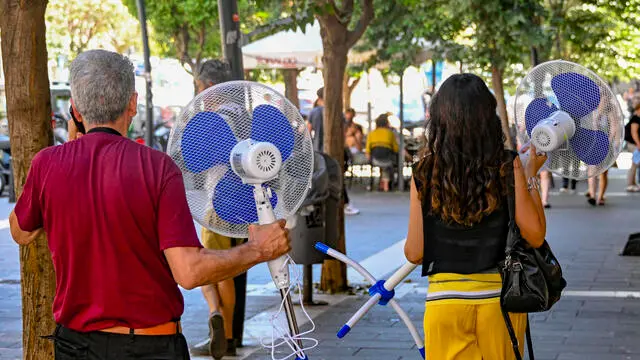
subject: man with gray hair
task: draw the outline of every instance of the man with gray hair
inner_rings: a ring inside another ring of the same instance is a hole
[[[124,137],[137,108],[133,68],[129,60],[118,54],[102,50],[90,50],[80,54],[71,64],[71,88],[74,112],[78,121],[85,124],[87,134],[63,145],[46,148],[34,157],[22,194],[10,216],[11,234],[18,244],[27,245],[42,231],[46,232],[56,274],[56,293],[53,305],[53,315],[58,324],[53,335],[56,359],[189,359],[189,353],[180,322],[184,304],[178,285],[190,289],[232,277],[259,263],[273,259],[289,251],[289,243],[283,222],[264,226],[250,226],[248,243],[226,250],[210,250],[201,248],[187,204],[182,174],[170,157]]]

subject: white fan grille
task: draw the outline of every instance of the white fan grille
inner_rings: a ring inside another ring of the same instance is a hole
[[[549,158],[546,164],[547,169],[563,177],[580,180],[596,176],[611,167],[622,149],[624,136],[623,114],[619,104],[609,86],[599,77],[591,71],[577,64],[565,61],[557,60],[543,63],[532,69],[521,82],[517,88],[514,112],[519,144],[529,143],[530,137],[526,130],[525,112],[530,103],[537,98],[544,98],[550,106],[554,105],[561,110],[563,110],[551,85],[552,79],[559,74],[568,73],[574,73],[582,75],[593,81],[599,89],[600,102],[596,109],[588,114],[579,118],[573,117],[576,123],[577,128],[602,131],[608,139],[608,149],[602,147],[600,143],[583,136],[579,141],[567,142],[558,149],[547,154]],[[604,160],[590,165],[580,160],[573,148],[579,148],[584,153],[605,152]],[[567,91],[576,99],[580,99],[585,96],[594,96],[589,89],[573,86],[571,82],[567,82]]]
[[[270,105],[278,109],[288,120],[288,130],[274,125],[273,131],[292,131],[294,140],[292,153],[283,163],[277,177],[263,185],[270,188],[277,198],[277,205],[273,208],[277,219],[283,219],[295,213],[305,198],[310,187],[313,168],[313,149],[311,139],[304,121],[297,108],[282,95],[269,87],[257,83],[245,81],[234,81],[217,85],[207,89],[193,99],[184,109],[174,124],[171,132],[167,151],[182,171],[189,205],[192,215],[197,222],[206,228],[223,235],[240,238],[247,237],[250,220],[245,221],[247,207],[256,210],[253,197],[242,196],[231,187],[220,187],[215,191],[217,185],[232,172],[228,159],[205,170],[196,172],[186,164],[182,148],[183,136],[188,125],[199,112],[214,112],[222,117],[233,133],[232,141],[222,142],[213,149],[211,144],[189,144],[196,152],[219,151],[220,148],[230,148],[238,142],[251,137],[253,112],[259,105]],[[231,211],[238,214],[241,223],[227,221],[216,214],[213,206],[216,197],[227,197],[225,203],[231,204]],[[225,126],[202,126],[194,131],[212,135]],[[264,161],[261,153],[261,167],[272,167],[275,162],[267,153]]]

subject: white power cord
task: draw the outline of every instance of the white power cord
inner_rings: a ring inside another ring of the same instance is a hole
[[[286,296],[285,296],[280,304],[278,311],[271,316],[270,321],[272,328],[270,343],[265,342],[264,338],[261,339],[261,343],[264,348],[271,349],[271,355],[273,360],[286,360],[295,357],[302,359],[308,351],[318,346],[318,340],[307,336],[315,330],[315,324],[313,320],[306,310],[303,303],[300,271],[290,256],[287,256],[287,260],[283,265],[283,267],[291,264],[293,268],[290,285],[286,292],[286,295],[291,294],[293,289],[297,288],[300,306],[302,311],[311,325],[311,329],[292,336],[289,331],[286,319],[283,321],[282,317]],[[276,349],[281,347],[286,344],[290,349],[293,352],[287,356],[280,358],[276,358]],[[300,347],[298,341],[304,344],[304,342],[311,342],[312,345]]]

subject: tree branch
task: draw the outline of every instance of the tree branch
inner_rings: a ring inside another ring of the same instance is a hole
[[[362,78],[362,76],[357,76],[359,77],[353,78],[353,79],[348,85],[349,90],[351,93],[358,84]]]
[[[203,22],[200,30],[198,34],[198,50],[196,54],[196,58],[195,62],[196,68],[194,69],[194,73],[197,73],[199,69],[199,66],[201,62],[205,44],[206,34],[206,24]]]
[[[191,69],[193,73],[195,64],[189,55],[189,49],[188,45],[190,40],[188,32],[188,28],[186,26],[182,26],[179,31],[175,36],[178,53],[177,54],[180,61],[183,66],[188,65]]]
[[[350,21],[353,13],[354,7],[354,0],[344,0],[344,1],[343,5],[341,9],[336,9],[337,11],[338,18],[339,18],[341,22],[348,24]]]
[[[374,13],[373,0],[361,0],[362,13],[354,29],[348,32],[347,37],[347,47],[350,48],[360,39],[367,27],[374,17]]]

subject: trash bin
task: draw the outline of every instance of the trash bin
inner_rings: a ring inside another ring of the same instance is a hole
[[[326,255],[316,250],[314,246],[316,242],[322,242],[334,248],[337,247],[338,235],[338,209],[342,193],[342,175],[339,163],[327,155],[316,151],[314,157],[314,170],[312,180],[312,186],[305,200],[296,215],[295,225],[289,232],[292,248],[290,255],[296,264],[307,265],[322,263],[325,259]]]

